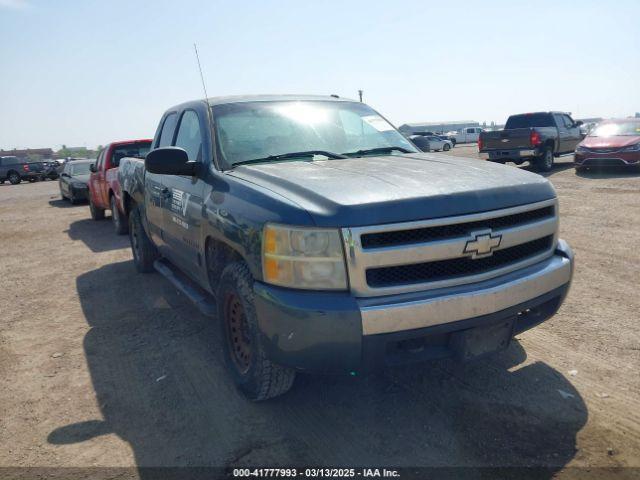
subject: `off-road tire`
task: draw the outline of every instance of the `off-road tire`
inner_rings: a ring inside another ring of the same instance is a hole
[[[14,185],[21,183],[21,179],[20,174],[14,171],[12,171],[8,173],[8,179],[11,184]]]
[[[154,271],[154,262],[158,257],[158,253],[156,247],[149,238],[144,229],[142,222],[140,208],[136,205],[132,210],[129,216],[129,234],[135,266],[138,272],[143,273],[149,273]]]
[[[105,213],[104,209],[99,208],[95,206],[94,201],[93,203],[91,192],[89,194],[89,205],[91,216],[91,218],[95,221],[103,220],[105,217]]]
[[[116,197],[113,194],[110,198],[110,203],[112,220],[115,231],[117,235],[124,235],[128,233],[128,223],[126,218],[120,211],[117,205]]]
[[[554,161],[554,156],[552,148],[546,146],[541,155],[537,158],[535,163],[537,170],[544,172],[548,172],[553,169]]]
[[[224,346],[225,363],[236,385],[247,398],[254,401],[261,401],[281,395],[287,392],[293,384],[295,377],[295,370],[274,363],[268,359],[262,345],[254,303],[253,278],[247,266],[240,261],[226,266],[221,275],[217,291],[217,302],[219,323]],[[248,369],[242,372],[237,365],[232,355],[232,342],[230,334],[226,301],[229,296],[235,296],[240,302],[244,315],[245,324],[251,347],[251,354]]]

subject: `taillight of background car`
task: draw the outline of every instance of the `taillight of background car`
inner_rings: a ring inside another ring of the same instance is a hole
[[[23,169],[26,173],[27,172],[29,171],[29,165],[27,164],[23,164]]]
[[[541,139],[540,135],[537,131],[533,130],[532,130],[530,134],[530,144],[535,147],[540,145],[541,143]]]
[[[478,140],[478,149],[480,152],[483,148],[483,141],[481,137],[479,137]]]

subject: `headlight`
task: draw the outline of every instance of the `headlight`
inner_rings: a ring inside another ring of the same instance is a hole
[[[574,151],[577,153],[585,153],[589,150],[586,147],[582,146],[577,146],[576,150]]]
[[[73,182],[71,183],[72,187],[80,189],[85,188],[86,188],[86,185],[83,183],[75,182]]]
[[[264,279],[267,283],[292,288],[326,290],[347,290],[347,278],[343,251],[340,234],[337,229],[319,228],[289,227],[280,225],[267,224],[264,229],[263,236],[262,258]]]
[[[624,152],[636,152],[640,151],[640,143],[638,143],[622,148],[621,151]]]

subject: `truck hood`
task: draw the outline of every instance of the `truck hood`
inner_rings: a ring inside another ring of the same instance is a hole
[[[371,225],[427,219],[487,211],[546,200],[556,196],[551,184],[543,177],[520,169],[474,159],[418,153],[413,154],[316,161],[293,161],[240,166],[229,172],[232,176],[264,187],[296,203],[309,212],[317,225],[338,227]]]

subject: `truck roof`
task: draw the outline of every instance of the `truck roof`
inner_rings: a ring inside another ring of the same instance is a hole
[[[530,115],[543,114],[565,114],[570,115],[570,113],[569,112],[557,111],[541,111],[537,112],[530,112],[515,114],[509,116],[513,116]]]
[[[209,97],[207,100],[210,106],[234,103],[270,101],[324,101],[347,102],[358,102],[356,100],[330,95],[314,95],[284,94],[276,95],[270,94],[262,95],[245,95],[229,96]],[[203,99],[189,101],[172,107],[168,110],[176,110],[202,103],[205,100]]]

